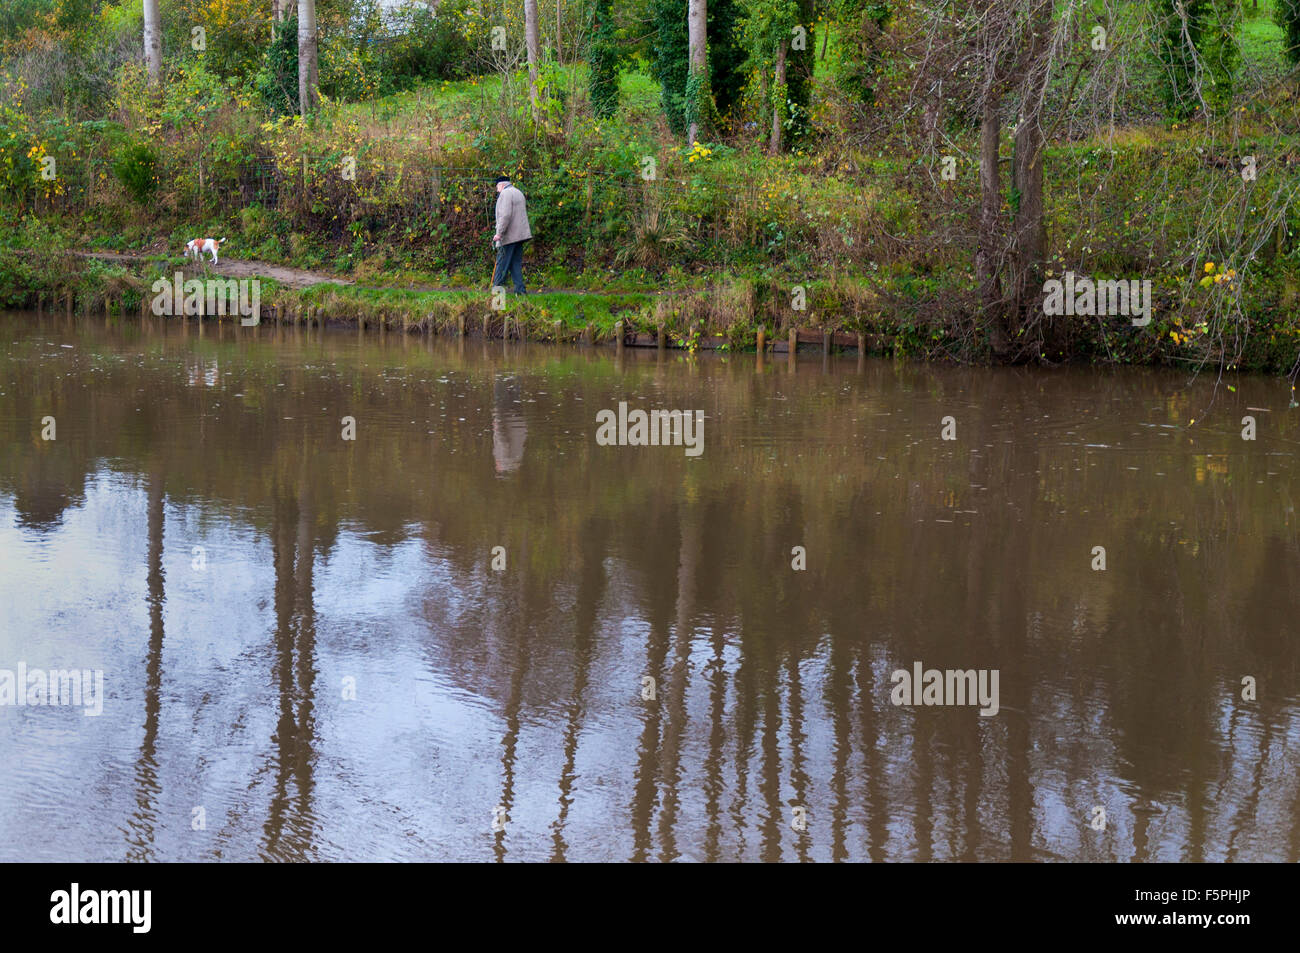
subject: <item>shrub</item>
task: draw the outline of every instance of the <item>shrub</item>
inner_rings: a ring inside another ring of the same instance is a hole
[[[467,0],[443,0],[433,8],[418,6],[406,11],[408,29],[388,42],[383,64],[384,71],[391,83],[400,88],[410,87],[418,79],[461,79],[470,75],[475,52],[474,45],[460,26],[463,19],[470,14],[471,3]]]
[[[271,14],[270,5],[261,0],[211,0],[201,9],[200,19],[205,31],[206,52],[203,57],[211,70],[224,77],[241,77],[255,70],[260,58],[259,54]],[[190,48],[187,40],[184,50]]]
[[[1275,0],[1274,17],[1278,25],[1283,29],[1285,35],[1283,46],[1287,61],[1294,65],[1300,64],[1300,0]]]
[[[652,75],[661,83],[662,103],[668,124],[674,134],[683,135],[687,131],[686,114],[686,90],[689,71],[687,31],[684,0],[653,0],[653,14],[656,39],[653,46]]]
[[[35,173],[36,138],[25,115],[8,105],[0,103],[0,183],[6,192],[21,193],[32,183]]]
[[[241,234],[246,244],[250,246],[261,245],[272,233],[272,217],[268,210],[258,204],[242,209],[239,213]]]
[[[153,194],[157,185],[155,174],[157,155],[147,144],[137,142],[125,146],[117,154],[112,163],[113,173],[137,203],[145,204]]]
[[[273,31],[273,37],[267,49],[264,61],[255,83],[258,93],[269,110],[276,115],[295,115],[299,108],[297,26],[296,14],[285,18]]]
[[[1196,112],[1202,98],[1215,112],[1222,112],[1230,103],[1240,59],[1238,33],[1241,17],[1240,4],[1229,0],[1159,0],[1156,5],[1158,57],[1164,74],[1165,96],[1169,113],[1176,118],[1184,118]]]
[[[619,94],[619,65],[620,55],[613,17],[612,0],[596,0],[593,9],[593,21],[590,54],[589,86],[592,109],[595,116],[602,119],[613,117],[617,113]]]

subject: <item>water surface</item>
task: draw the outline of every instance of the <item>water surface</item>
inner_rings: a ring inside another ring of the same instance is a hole
[[[101,669],[105,696],[98,718],[71,707],[0,706],[0,860],[1300,860],[1300,586],[1295,494],[1300,434],[1286,381],[1191,379],[1178,371],[960,369],[800,354],[797,359],[539,347],[394,335],[83,320],[25,314],[0,317],[0,667]],[[704,412],[704,449],[597,446],[595,414],[627,406]],[[891,704],[891,672],[924,667],[998,670],[1000,710]],[[1256,418],[1257,440],[1241,439],[1245,415]]]

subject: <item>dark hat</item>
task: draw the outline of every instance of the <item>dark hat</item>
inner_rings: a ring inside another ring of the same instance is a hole
[[[498,176],[495,181],[495,184],[499,184],[504,182],[507,183],[511,181],[508,176]]]

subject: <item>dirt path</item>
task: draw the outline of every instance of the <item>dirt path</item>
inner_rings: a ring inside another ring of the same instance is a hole
[[[321,272],[316,272],[254,260],[228,259],[213,265],[205,258],[208,274],[234,278],[271,278],[287,287],[299,289],[323,282],[351,285],[353,281]],[[116,262],[133,262],[145,260],[150,256],[142,253],[128,254],[89,252],[77,252],[78,256]]]
[[[332,283],[354,287],[355,281],[327,273],[301,269],[255,260],[223,259],[215,266],[205,257],[207,274],[233,278],[271,278],[288,288],[302,289],[318,283]],[[153,254],[135,253],[75,252],[77,256],[115,262],[140,262],[163,253],[164,249],[158,248]],[[399,290],[421,292],[463,292],[472,289],[413,284],[402,286],[356,286],[366,290]],[[536,286],[531,293],[579,295],[593,295],[601,292]],[[188,258],[184,264],[192,266]]]

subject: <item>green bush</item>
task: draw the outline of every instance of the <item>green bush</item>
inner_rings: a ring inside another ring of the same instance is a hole
[[[36,273],[29,260],[16,252],[0,249],[0,309],[20,308],[28,306],[32,293],[32,289],[39,286]]]
[[[395,88],[408,88],[421,79],[455,80],[471,76],[475,53],[474,45],[460,28],[460,23],[475,5],[467,0],[443,0],[432,9],[421,5],[410,10],[409,29],[388,41],[382,60],[385,75]]]
[[[895,14],[893,6],[883,0],[843,0],[845,19],[842,27],[844,35],[836,66],[836,74],[846,90],[867,106],[873,106],[884,66],[884,34]]]
[[[1157,54],[1163,73],[1166,103],[1170,116],[1184,119],[1196,112],[1202,99],[1216,113],[1223,113],[1230,105],[1240,59],[1238,35],[1241,19],[1241,6],[1237,0],[1158,0],[1155,8],[1157,17]]]
[[[131,196],[137,203],[144,204],[150,199],[156,189],[157,183],[155,172],[157,161],[157,155],[147,144],[137,142],[123,147],[115,156],[112,163],[112,171]]]
[[[276,115],[295,115],[299,110],[297,27],[296,14],[285,18],[273,31],[273,37],[267,49],[264,61],[255,81],[256,89],[268,109]]]
[[[660,82],[662,93],[662,104],[669,127],[675,135],[684,135],[687,130],[685,97],[689,71],[688,42],[684,0],[653,0],[653,21],[656,39],[653,46],[652,75]]]
[[[613,16],[612,0],[596,0],[593,9],[593,21],[590,51],[589,89],[593,113],[598,119],[612,118],[618,110],[620,54]]]
[[[1285,34],[1283,45],[1287,61],[1293,65],[1300,64],[1300,0],[1275,0],[1274,15],[1275,21],[1283,30]]]
[[[34,179],[35,165],[30,156],[35,139],[25,116],[16,109],[0,103],[0,183],[6,193],[18,194],[25,191]]]
[[[271,213],[261,205],[252,205],[239,211],[240,225],[240,231],[246,245],[255,246],[262,244],[272,235],[272,225],[273,219]]]

